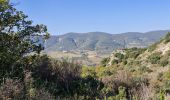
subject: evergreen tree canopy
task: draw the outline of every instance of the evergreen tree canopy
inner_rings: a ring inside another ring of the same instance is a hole
[[[44,25],[33,25],[31,20],[28,20],[26,15],[21,11],[19,11],[14,8],[14,4],[11,3],[7,0],[0,0],[0,66],[0,71],[1,77],[5,76],[9,76],[6,74],[9,74],[16,64],[16,63],[21,61],[26,54],[33,52],[40,53],[40,52],[43,48],[44,47],[40,44],[38,39],[35,39],[35,37],[43,36],[45,39],[48,35],[47,31],[47,27]]]

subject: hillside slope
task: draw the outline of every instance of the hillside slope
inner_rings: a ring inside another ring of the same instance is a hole
[[[152,44],[159,40],[160,38],[164,37],[169,30],[162,30],[158,31],[153,31],[144,33],[132,32],[125,33],[119,34],[111,34],[102,32],[98,32],[80,33],[69,33],[62,35],[56,36],[52,36],[47,40],[45,44],[46,46],[46,50],[47,52],[54,51],[61,51],[65,50],[70,51],[76,51],[74,50],[81,51],[86,50],[95,51],[98,53],[105,53],[109,54],[114,50],[122,48],[141,47],[147,47]]]
[[[111,56],[102,60],[102,66],[106,66],[109,68],[114,68],[118,72],[123,70],[124,71],[135,77],[141,77],[146,78],[148,83],[147,88],[150,92],[149,94],[153,99],[154,95],[160,95],[159,92],[160,91],[165,91],[162,93],[168,94],[166,95],[165,96],[165,100],[169,100],[170,98],[170,94],[169,96],[170,90],[170,33],[168,33],[165,37],[158,42],[152,45],[145,49],[139,48],[124,49],[116,50],[110,55]]]

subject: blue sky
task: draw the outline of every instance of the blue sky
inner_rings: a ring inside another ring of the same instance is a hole
[[[57,35],[66,33],[71,32],[79,32],[83,33],[86,32],[99,31],[111,33],[113,34],[125,32],[143,32],[155,30],[161,30],[170,29],[170,0],[11,0],[15,3],[17,3],[16,7],[20,10],[24,11],[29,17],[29,19],[33,20],[34,24],[38,23],[47,25],[50,33],[53,34]]]

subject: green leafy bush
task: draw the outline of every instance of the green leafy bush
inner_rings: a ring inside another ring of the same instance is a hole
[[[126,59],[129,58],[134,58],[135,59],[136,58],[147,49],[143,48],[129,48],[131,49],[126,49],[126,53],[125,57]]]
[[[122,61],[125,66],[128,62],[127,60],[123,59],[123,61]]]
[[[121,60],[124,58],[124,55],[120,53],[116,53],[115,56],[116,57]]]
[[[165,66],[169,64],[169,62],[166,58],[166,60],[162,60],[160,61],[160,65],[164,67]]]
[[[112,65],[118,64],[120,62],[118,60],[114,59],[113,59],[111,63],[112,63]]]
[[[127,100],[126,96],[127,96],[126,92],[126,88],[121,86],[118,88],[118,92],[119,92],[117,96],[116,94],[116,99],[119,100]]]
[[[170,42],[170,32],[166,34],[168,35],[165,36],[165,42],[163,43],[167,43]]]
[[[101,66],[106,66],[110,60],[110,58],[103,58],[101,62]]]
[[[152,64],[159,64],[160,62],[161,57],[161,53],[160,52],[157,52],[152,54],[148,57],[148,59]]]

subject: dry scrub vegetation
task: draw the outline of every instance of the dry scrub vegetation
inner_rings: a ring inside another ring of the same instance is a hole
[[[56,60],[40,54],[41,50],[43,50],[43,46],[33,39],[33,37],[41,37],[44,39],[48,38],[48,34],[46,26],[42,25],[33,25],[32,21],[28,20],[26,15],[21,11],[17,11],[12,4],[10,4],[8,0],[0,0],[0,99],[5,100],[169,100],[170,92],[170,33],[162,40],[156,44],[148,48],[143,49],[139,48],[134,48],[117,51],[112,54],[111,57],[106,58],[101,61],[101,65],[96,67],[90,66],[85,66],[64,60]]]

